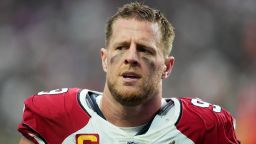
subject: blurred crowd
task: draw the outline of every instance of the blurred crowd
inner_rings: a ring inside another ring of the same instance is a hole
[[[99,50],[104,46],[104,29],[106,20],[126,1],[80,0],[0,0],[0,7],[0,121],[2,125],[0,129],[0,143],[17,143],[20,135],[16,130],[17,125],[21,119],[24,98],[40,91],[66,87],[77,87],[102,91],[105,77],[101,67]],[[204,0],[174,0],[170,1],[158,0],[143,0],[144,3],[161,10],[173,24],[176,32],[176,36],[172,53],[175,58],[175,67],[169,79],[164,81],[164,97],[182,97],[187,96],[198,97],[206,101],[220,105],[231,112],[236,119],[238,136],[243,144],[256,144],[256,139],[255,135],[256,129],[256,16],[256,0],[226,0],[222,1]]]

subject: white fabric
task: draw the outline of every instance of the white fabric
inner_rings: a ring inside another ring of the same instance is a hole
[[[162,116],[158,115],[154,118],[150,127],[146,134],[141,135],[137,135],[131,134],[116,126],[108,122],[96,114],[93,110],[89,108],[85,100],[86,95],[89,90],[84,90],[80,92],[80,97],[79,99],[82,105],[87,111],[91,116],[91,117],[87,125],[76,132],[70,135],[64,140],[63,144],[75,144],[75,140],[76,134],[98,134],[100,138],[100,143],[123,144],[131,143],[140,144],[154,144],[158,143],[165,144],[169,144],[175,142],[175,144],[194,144],[192,140],[189,139],[176,128],[175,124],[179,117],[180,113],[180,101],[175,98],[171,99],[174,101],[174,107],[169,110],[167,114]]]

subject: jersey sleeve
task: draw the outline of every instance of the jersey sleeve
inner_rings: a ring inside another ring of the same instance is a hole
[[[199,99],[183,98],[181,99],[180,99],[182,107],[182,113],[180,119],[177,123],[176,125],[179,130],[189,138],[195,142],[195,143],[206,144],[238,144],[239,142],[237,139],[234,127],[234,120],[230,113],[224,109],[217,105],[214,105],[203,101]]]
[[[30,140],[37,144],[39,140],[49,144],[53,144],[60,143],[64,140],[66,136],[77,130],[81,126],[86,124],[90,116],[83,111],[78,102],[77,97],[79,93],[79,89],[74,88],[72,89],[59,89],[47,92],[41,92],[35,95],[31,96],[24,101],[24,110],[22,120],[18,127],[18,131],[24,136]]]

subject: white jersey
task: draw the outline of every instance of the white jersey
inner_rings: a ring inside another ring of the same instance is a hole
[[[101,96],[101,93],[85,89],[81,90],[72,88],[74,89],[60,89],[47,92],[42,92],[29,98],[25,102],[25,108],[23,116],[23,120],[20,124],[18,130],[26,137],[35,143],[42,144],[57,144],[61,143],[66,144],[193,144],[197,143],[218,144],[238,143],[235,135],[231,116],[227,112],[216,105],[212,105],[197,99],[189,99],[191,98],[179,99],[174,98],[168,99],[163,99],[166,103],[151,121],[143,126],[138,132],[137,134],[131,134],[116,126],[108,122],[104,117],[97,104],[95,97]]]

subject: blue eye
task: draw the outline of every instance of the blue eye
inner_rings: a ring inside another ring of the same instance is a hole
[[[116,50],[121,50],[123,48],[121,47],[117,47]]]
[[[124,50],[128,48],[127,46],[119,46],[115,49],[118,50]]]
[[[150,50],[144,47],[140,47],[139,46],[138,51],[149,54],[153,54]]]

